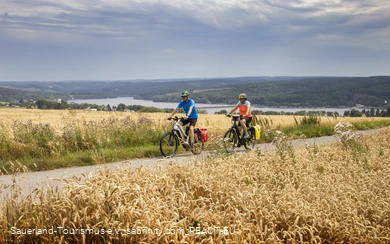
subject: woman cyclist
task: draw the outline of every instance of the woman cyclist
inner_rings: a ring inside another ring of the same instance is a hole
[[[251,121],[252,121],[251,106],[249,101],[247,101],[247,97],[246,94],[242,93],[239,96],[239,101],[236,105],[227,115],[229,115],[235,111],[239,108],[240,114],[240,124],[239,129],[241,134],[242,127],[244,130],[244,138],[248,138],[250,137],[247,131],[247,127],[248,128]]]

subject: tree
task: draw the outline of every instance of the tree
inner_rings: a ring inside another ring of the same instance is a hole
[[[227,111],[225,110],[219,110],[221,111],[216,111],[215,114],[227,114]]]
[[[352,117],[356,117],[356,111],[357,110],[353,109],[352,108],[350,116]]]
[[[142,112],[147,112],[151,113],[156,112],[161,112],[161,109],[157,108],[158,107],[149,106],[148,107],[144,107],[139,111]]]
[[[118,103],[117,110],[118,111],[124,111],[126,109],[126,105],[122,103],[120,103],[119,105]]]
[[[382,109],[380,113],[381,118],[382,117],[386,117],[387,114],[386,110]]]
[[[60,108],[61,109],[67,109],[69,106],[67,101],[63,99],[61,99]]]
[[[49,100],[38,100],[37,99],[36,104],[39,109],[63,109],[62,106],[63,104],[64,108],[67,108],[67,103],[66,101],[59,103],[55,101]]]
[[[38,100],[36,101],[36,105],[39,109],[43,108],[44,104],[44,100]]]

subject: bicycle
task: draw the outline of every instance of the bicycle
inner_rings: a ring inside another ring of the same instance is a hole
[[[168,120],[174,120],[175,122],[171,131],[169,131],[163,134],[160,140],[160,150],[163,156],[168,157],[172,157],[176,155],[179,145],[179,141],[186,150],[190,150],[193,154],[197,155],[201,153],[204,149],[204,143],[202,137],[201,131],[197,128],[194,129],[194,144],[190,146],[189,137],[189,127],[187,127],[187,134],[184,130],[183,126],[178,122],[181,119],[176,116],[173,118],[168,118]]]
[[[224,149],[225,148],[227,152],[232,152],[236,149],[234,148],[239,148],[242,144],[248,150],[253,149],[256,143],[255,130],[256,129],[252,126],[248,127],[248,132],[249,136],[248,138],[244,138],[244,137],[240,135],[239,130],[238,128],[240,119],[240,115],[227,115],[227,117],[232,117],[232,125],[230,129],[226,132],[223,138]]]

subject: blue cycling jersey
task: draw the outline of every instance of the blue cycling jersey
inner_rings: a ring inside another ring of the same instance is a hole
[[[183,101],[185,100],[181,101],[178,105],[178,108],[183,108],[183,109],[187,115],[191,106],[193,106],[193,108],[191,114],[187,118],[194,119],[198,118],[198,114],[194,100],[190,99],[189,98],[187,102]]]

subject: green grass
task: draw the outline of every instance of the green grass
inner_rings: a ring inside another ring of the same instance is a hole
[[[325,136],[329,136],[334,134],[334,126],[332,125],[318,125],[310,124],[308,125],[301,125],[284,128],[280,130],[285,133],[288,136],[294,138],[298,138],[302,136],[303,135],[308,138]]]
[[[129,159],[139,158],[156,157],[161,155],[158,145],[147,145],[140,147],[129,147],[105,149],[91,150],[59,154],[48,157],[34,158],[28,157],[22,158],[18,160],[19,163],[26,166],[30,171],[39,171],[70,167],[95,165],[116,162]],[[0,161],[0,168],[6,173],[10,170],[11,166],[8,161]]]
[[[376,121],[367,121],[351,122],[353,123],[350,123],[354,125],[356,129],[360,130],[364,130],[371,129],[380,128],[390,126],[390,120],[378,120]]]
[[[334,127],[337,123],[331,124],[322,124],[318,122],[316,123],[307,123],[304,122],[295,124],[297,125],[280,128],[279,129],[289,137],[295,139],[300,138],[303,136],[307,138],[319,137],[324,136],[330,136],[335,134]],[[357,130],[364,130],[381,128],[385,127],[390,126],[390,120],[386,119],[381,120],[373,121],[363,121],[351,122]],[[273,138],[274,138],[272,133],[265,134],[267,133],[262,130],[261,138],[260,143],[272,142]]]
[[[324,136],[330,136],[335,134],[334,127],[336,123],[332,124],[321,124],[320,119],[314,116],[306,118],[305,116],[299,123],[296,119],[296,126],[292,126],[281,129],[287,136],[294,138],[298,138],[303,135],[308,138]],[[371,121],[363,121],[351,122],[357,130],[363,130],[380,128],[390,126],[390,120],[386,119],[381,120]]]
[[[30,120],[26,121],[19,120],[15,120],[11,127],[5,126],[0,120],[0,171],[6,172],[9,161],[14,162],[18,162],[23,165],[27,166],[29,170],[47,170],[56,168],[97,164],[103,162],[112,162],[130,158],[137,158],[155,156],[159,155],[159,141],[161,136],[167,129],[165,125],[158,124],[147,118],[142,118],[134,119],[127,117],[121,119],[111,118],[98,121],[70,121],[64,120],[64,130],[57,133],[54,127],[47,123],[34,123]]]
[[[324,125],[318,124],[310,124],[306,125],[300,124],[300,125],[288,127],[281,129],[287,136],[294,138],[298,138],[302,135],[308,138],[334,135],[334,128],[335,124],[328,124]],[[364,130],[381,128],[385,127],[390,126],[390,120],[379,120],[375,121],[365,121],[351,122],[357,130]]]
[[[143,119],[136,120],[125,118],[121,120],[115,119],[103,120],[99,122],[69,122],[65,121],[64,132],[57,134],[51,126],[45,123],[34,124],[30,121],[16,121],[10,129],[0,123],[0,172],[6,173],[11,167],[9,162],[24,164],[31,171],[49,170],[59,168],[92,165],[115,162],[128,159],[162,156],[159,150],[159,140],[161,136],[168,128]],[[299,138],[303,136],[308,138],[334,135],[334,124],[322,124],[317,117],[309,117],[299,121],[293,126],[277,128],[291,138]],[[361,130],[390,126],[390,120],[383,119],[375,121],[360,121],[352,123],[356,129]],[[267,121],[262,127],[260,143],[271,142],[275,135],[275,128],[272,128],[272,121]],[[214,150],[211,142],[205,145],[205,150]],[[178,154],[185,152],[180,145]]]

